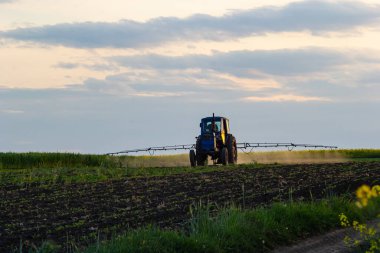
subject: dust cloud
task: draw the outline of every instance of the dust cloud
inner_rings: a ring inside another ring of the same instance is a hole
[[[119,162],[122,167],[138,168],[161,167],[182,167],[190,165],[189,158],[189,154],[178,154],[176,155],[163,155],[141,156],[123,156],[119,157]]]
[[[239,152],[238,157],[238,164],[249,164],[254,163],[269,164],[273,163],[288,164],[298,164],[302,163],[306,164],[321,163],[331,163],[346,162],[349,160],[343,154],[333,150],[314,150],[312,151],[279,151],[253,152],[247,153]],[[178,154],[174,155],[131,156],[122,156],[118,157],[120,165],[124,167],[144,168],[151,167],[185,167],[190,166],[189,158],[189,154]],[[208,164],[213,164],[213,161],[209,158]]]
[[[272,163],[293,164],[306,163],[304,164],[317,163],[332,163],[345,162],[349,160],[345,156],[338,152],[327,150],[329,151],[322,151],[318,150],[316,151],[281,151],[261,152],[239,153],[238,156],[238,164],[257,163],[268,164]]]

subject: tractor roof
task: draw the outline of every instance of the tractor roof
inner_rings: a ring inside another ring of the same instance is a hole
[[[216,116],[214,117],[216,120],[224,119],[227,119],[228,121],[228,118],[220,116]],[[202,121],[205,120],[212,120],[213,118],[213,117],[206,117],[202,119]]]

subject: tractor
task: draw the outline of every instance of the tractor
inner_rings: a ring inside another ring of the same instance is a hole
[[[146,148],[132,149],[109,153],[106,155],[114,155],[144,152],[148,152],[152,155],[157,151],[188,150],[190,150],[190,164],[192,167],[199,166],[204,166],[208,164],[208,159],[210,156],[214,164],[222,164],[224,165],[237,163],[237,149],[245,150],[250,149],[249,153],[255,148],[278,148],[285,147],[291,150],[296,147],[336,149],[336,146],[331,146],[308,144],[303,144],[267,142],[258,143],[248,142],[237,143],[235,137],[230,132],[229,121],[226,117],[215,116],[214,113],[212,117],[203,118],[200,123],[201,133],[196,139],[196,144],[189,144],[165,146],[158,146]]]
[[[225,117],[215,116],[214,113],[212,117],[207,117],[202,119],[200,125],[201,130],[201,134],[196,138],[195,150],[191,149],[189,154],[190,158],[190,163],[192,167],[199,166],[203,166],[207,165],[209,155],[215,164],[221,164],[225,165],[230,164],[237,164],[237,146],[236,139],[230,132],[229,124],[229,120]]]

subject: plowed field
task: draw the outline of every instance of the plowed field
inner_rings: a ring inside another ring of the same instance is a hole
[[[380,181],[380,162],[356,162],[353,163],[285,165],[270,165],[260,168],[251,168],[247,165],[233,169],[202,173],[190,173],[167,176],[136,178],[126,178],[121,180],[93,183],[41,185],[37,184],[25,187],[10,185],[0,186],[0,252],[7,252],[20,246],[21,241],[26,249],[32,245],[38,245],[45,240],[52,240],[66,247],[70,244],[85,245],[96,240],[98,236],[103,238],[125,230],[129,227],[140,227],[146,224],[155,224],[162,227],[180,227],[189,219],[190,205],[209,202],[221,205],[232,203],[247,207],[251,207],[289,199],[298,200],[325,197],[332,194],[351,192],[363,183],[372,184]]]

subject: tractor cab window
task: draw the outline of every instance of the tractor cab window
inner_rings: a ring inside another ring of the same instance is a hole
[[[206,133],[212,133],[212,129],[213,125],[212,119],[208,120],[205,120],[203,123],[203,131]],[[220,132],[221,128],[221,124],[220,120],[215,120],[214,129],[215,132]]]

